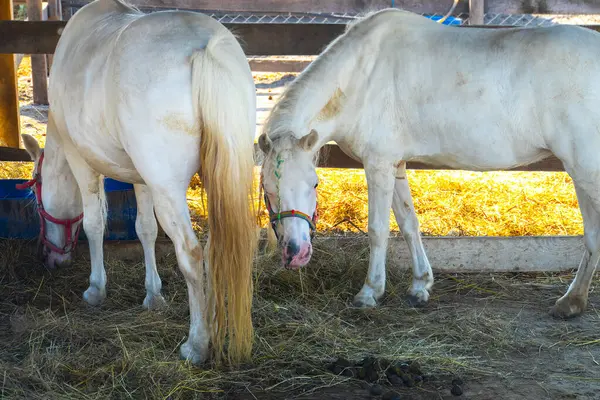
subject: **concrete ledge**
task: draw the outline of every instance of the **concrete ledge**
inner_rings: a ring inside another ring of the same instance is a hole
[[[534,272],[557,272],[571,270],[577,268],[584,252],[583,236],[530,236],[528,237],[423,237],[423,243],[434,271],[459,272],[506,272],[511,271]],[[368,249],[368,237],[317,237],[313,244],[318,247],[327,248],[329,253],[342,252],[359,252]],[[118,260],[128,262],[143,262],[143,250],[139,241],[116,241],[114,242],[105,242],[105,257],[109,260]],[[400,237],[391,237],[388,249],[388,268],[397,268],[406,269],[411,268],[411,258],[405,241]],[[156,245],[157,258],[175,254],[170,239],[158,239]],[[76,255],[89,257],[87,242],[80,242]],[[36,241],[28,242],[32,252],[35,252]]]

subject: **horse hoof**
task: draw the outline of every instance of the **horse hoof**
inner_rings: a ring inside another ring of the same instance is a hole
[[[586,301],[579,296],[573,297],[563,297],[557,300],[554,306],[550,310],[549,314],[553,317],[557,319],[563,319],[563,320],[575,318],[583,313],[586,306]]]
[[[83,298],[86,303],[92,306],[97,306],[101,305],[104,301],[106,297],[106,292],[101,290],[94,286],[90,286],[83,294]]]
[[[199,349],[194,346],[188,341],[181,345],[180,352],[180,356],[182,360],[188,361],[194,365],[198,366],[204,364],[207,359],[207,349]]]
[[[376,299],[372,296],[366,296],[358,295],[354,298],[353,302],[353,306],[359,308],[369,308],[376,307],[377,303]]]
[[[159,294],[157,295],[152,295],[148,294],[144,300],[143,303],[143,308],[147,310],[159,310],[163,309],[167,307],[167,303],[163,296]]]
[[[416,295],[410,294],[409,293],[406,297],[406,301],[409,306],[415,308],[419,308],[423,307],[427,304],[427,300],[424,300],[420,297]]]

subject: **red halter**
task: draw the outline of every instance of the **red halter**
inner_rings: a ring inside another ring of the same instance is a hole
[[[17,189],[22,190],[33,187],[35,192],[38,213],[40,218],[40,241],[53,252],[63,255],[73,251],[76,247],[81,227],[80,223],[76,229],[74,240],[72,234],[72,226],[83,219],[83,213],[77,217],[70,219],[58,219],[50,215],[44,208],[42,201],[42,165],[44,157],[44,151],[42,150],[39,160],[37,172],[32,179],[24,183],[15,185]],[[46,230],[46,220],[65,227],[65,244],[61,249],[49,241],[45,236]]]

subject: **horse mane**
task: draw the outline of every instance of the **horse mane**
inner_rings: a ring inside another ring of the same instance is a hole
[[[117,7],[118,11],[126,13],[130,13],[137,14],[142,13],[139,9],[133,5],[128,3],[123,0],[108,0],[110,1]]]
[[[344,33],[333,40],[313,62],[286,88],[264,124],[264,131],[268,133],[270,139],[276,143],[280,137],[291,136],[298,139],[309,133],[307,128],[311,121],[322,112],[327,113],[330,104],[335,103],[340,94],[345,94],[342,81],[343,69],[352,68],[360,57],[360,53],[356,51],[357,46],[374,35],[382,36],[391,31],[401,29],[410,29],[415,25],[426,25],[438,27],[441,25],[418,14],[398,9],[385,9],[378,11],[370,12],[347,25]],[[334,104],[334,108],[340,109],[340,104]],[[284,140],[279,143],[290,143]]]

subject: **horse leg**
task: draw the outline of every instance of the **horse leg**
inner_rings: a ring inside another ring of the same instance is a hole
[[[210,267],[208,257],[204,257],[203,262],[204,273],[205,279],[205,298],[207,299],[206,304],[207,308],[211,302],[207,300],[212,298],[212,291],[210,275]],[[207,322],[208,326],[213,320],[216,324],[217,323],[214,319],[215,315],[215,305],[212,301],[213,306],[211,310],[206,310],[205,317],[207,318]],[[210,231],[207,236],[207,241],[204,248],[204,254],[208,254],[210,245],[211,245]]]
[[[103,249],[104,233],[106,218],[106,202],[102,176],[91,169],[82,157],[75,151],[68,151],[65,149],[66,158],[80,189],[82,199],[84,215],[82,223],[84,231],[88,240],[91,263],[90,285],[83,295],[84,300],[89,304],[93,306],[99,305],[106,299],[106,282],[107,280],[103,257]]]
[[[415,212],[408,182],[404,173],[404,176],[396,179],[393,198],[392,206],[397,223],[408,246],[412,258],[413,270],[413,276],[412,285],[409,290],[408,301],[411,305],[417,305],[426,303],[429,298],[429,291],[434,283],[433,273],[422,243],[419,227],[419,223]]]
[[[145,280],[146,296],[143,302],[143,307],[149,310],[163,308],[167,303],[161,294],[162,283],[157,270],[155,251],[155,244],[158,233],[158,228],[154,212],[154,206],[152,196],[149,189],[146,185],[135,184],[134,188],[137,206],[137,213],[135,226],[138,237],[142,245],[144,253],[146,275]]]
[[[392,167],[370,166],[365,164],[365,170],[368,188],[368,230],[370,246],[369,268],[365,282],[361,290],[354,298],[354,305],[358,307],[373,307],[384,293],[386,276],[385,266],[387,246],[389,234],[389,220],[394,188],[394,176]]]
[[[180,351],[182,358],[189,360],[195,364],[203,363],[208,355],[209,335],[206,322],[204,318],[205,302],[202,267],[203,263],[203,250],[193,230],[186,198],[186,187],[179,188],[177,192],[171,187],[157,187],[149,185],[155,205],[156,215],[165,232],[174,244],[179,267],[186,280],[188,291],[190,315],[190,326],[188,339],[181,347]]]
[[[575,188],[583,219],[584,225],[584,240],[587,251],[580,263],[575,278],[571,283],[567,291],[555,304],[550,310],[550,314],[555,317],[565,319],[577,316],[584,312],[587,305],[588,296],[590,284],[598,263],[600,255],[600,197],[600,191],[594,190],[595,197],[589,196],[590,191],[585,187],[575,181]]]

